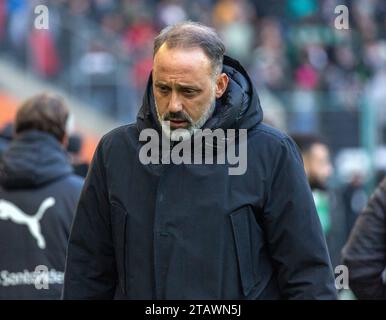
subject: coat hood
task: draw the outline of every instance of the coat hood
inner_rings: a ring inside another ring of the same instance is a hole
[[[218,128],[225,129],[249,129],[260,123],[263,118],[263,112],[260,103],[259,98],[250,78],[245,70],[239,62],[227,56],[224,56],[223,71],[229,76],[229,83],[227,89],[221,98],[216,99],[216,108],[211,118],[204,124],[203,128],[208,128],[213,130]],[[140,109],[137,118],[137,126],[139,130],[147,128],[154,128],[160,131],[161,129],[157,116],[152,88],[152,76],[150,75],[147,85],[146,91],[144,95],[142,107]]]
[[[8,124],[4,126],[2,130],[0,132],[0,138],[5,139],[3,140],[11,141],[13,137],[13,124],[9,123]]]
[[[35,130],[31,130],[21,134],[12,141],[7,149],[4,153],[0,163],[0,185],[7,189],[28,188],[32,188],[37,187],[72,173],[72,168],[69,163],[65,151],[58,141],[50,134]]]

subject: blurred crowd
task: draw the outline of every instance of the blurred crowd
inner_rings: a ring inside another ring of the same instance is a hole
[[[266,89],[275,95],[289,114],[287,121],[289,130],[296,129],[303,132],[323,130],[331,110],[357,111],[364,99],[379,111],[379,120],[385,129],[385,91],[381,89],[386,84],[386,44],[385,40],[386,22],[386,3],[381,0],[364,1],[360,0],[302,0],[270,1],[269,6],[265,1],[231,0],[200,0],[196,1],[178,0],[83,0],[48,0],[44,1],[0,0],[0,40],[2,51],[6,51],[23,63],[29,65],[35,73],[46,79],[57,80],[76,94],[83,95],[88,92],[87,100],[97,108],[123,121],[133,121],[152,65],[152,41],[156,33],[165,26],[187,19],[198,21],[216,28],[225,42],[228,54],[238,59],[246,66],[260,91]],[[32,29],[33,9],[37,4],[45,4],[49,7],[50,29],[43,32]],[[349,10],[349,30],[336,29],[334,24],[338,14],[334,12],[335,6],[345,4]],[[349,125],[346,130],[355,130]]]

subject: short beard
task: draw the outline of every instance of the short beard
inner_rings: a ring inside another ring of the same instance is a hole
[[[206,109],[203,115],[194,123],[190,116],[184,112],[184,114],[190,124],[189,124],[187,128],[182,128],[185,130],[180,130],[176,131],[175,129],[171,129],[170,125],[170,121],[165,121],[163,117],[159,113],[156,101],[154,99],[158,120],[161,126],[163,133],[169,140],[174,141],[178,141],[182,139],[183,141],[191,138],[191,137],[197,129],[201,129],[208,119],[213,115],[216,105],[216,100],[215,93],[213,93],[210,105]]]

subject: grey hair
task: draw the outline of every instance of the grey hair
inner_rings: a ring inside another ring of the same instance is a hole
[[[165,27],[154,40],[153,57],[154,57],[162,45],[166,43],[168,48],[174,48],[178,47],[183,48],[195,48],[197,47],[202,49],[210,60],[212,65],[212,68],[215,74],[221,73],[223,65],[223,59],[225,51],[225,45],[215,30],[202,24],[196,22],[188,21]]]

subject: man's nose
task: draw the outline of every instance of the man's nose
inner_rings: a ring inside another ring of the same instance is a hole
[[[180,99],[179,98],[178,94],[176,92],[172,92],[171,97],[169,102],[168,111],[171,112],[177,112],[182,111],[182,103]]]

